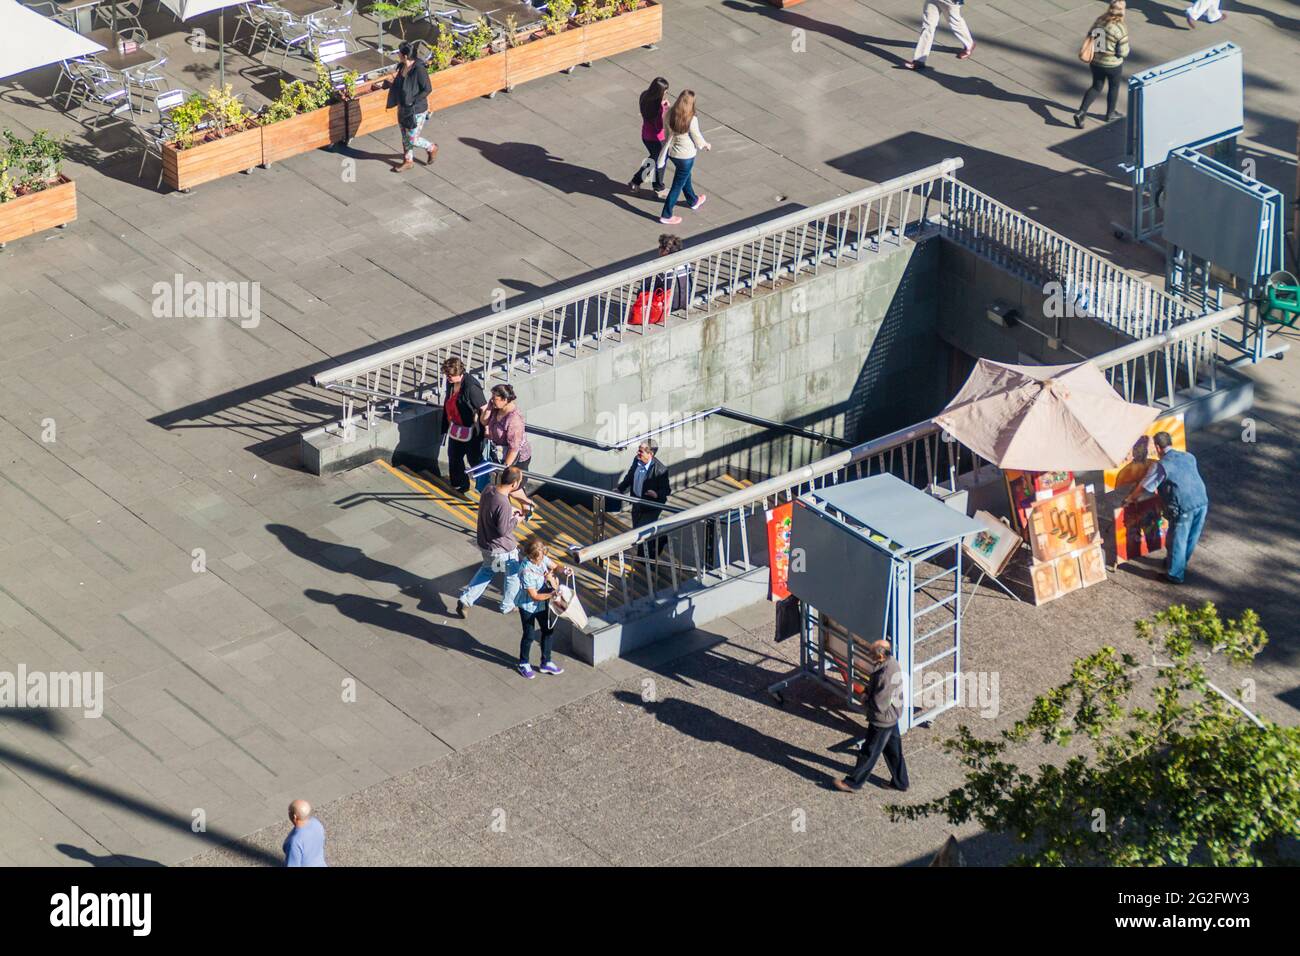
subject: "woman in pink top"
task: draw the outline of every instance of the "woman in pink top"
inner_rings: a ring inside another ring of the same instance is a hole
[[[525,418],[517,408],[516,394],[509,384],[497,384],[491,390],[489,399],[481,418],[486,436],[492,445],[493,459],[507,466],[514,466],[527,471],[531,457],[531,448],[525,433]]]
[[[653,173],[653,186],[657,197],[662,199],[666,196],[665,171],[657,165],[657,160],[665,135],[664,118],[670,104],[667,93],[669,81],[658,76],[640,96],[639,107],[642,120],[642,141],[649,158],[644,160],[629,184],[634,195],[639,194],[646,177]]]

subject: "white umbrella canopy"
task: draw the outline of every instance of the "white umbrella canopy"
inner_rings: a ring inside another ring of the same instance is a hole
[[[14,0],[0,0],[0,78],[16,75],[51,63],[85,56],[103,51],[106,48],[71,30]]]
[[[965,446],[1000,467],[1031,471],[1065,470],[1082,472],[1117,467],[1159,411],[1154,408],[1123,401],[1092,362],[1058,366],[1016,366],[980,359],[959,394],[932,420]]]

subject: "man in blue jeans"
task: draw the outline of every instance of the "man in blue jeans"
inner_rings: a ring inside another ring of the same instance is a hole
[[[468,584],[461,590],[456,607],[456,616],[464,618],[468,608],[474,605],[497,573],[505,576],[500,610],[502,614],[511,613],[515,608],[519,586],[519,554],[514,531],[523,517],[522,502],[517,507],[513,497],[521,493],[524,473],[518,467],[510,466],[498,471],[496,483],[485,488],[479,500],[476,533],[476,542],[482,557],[482,563]]]
[[[1123,499],[1126,507],[1143,493],[1160,495],[1171,525],[1166,544],[1166,580],[1175,584],[1183,583],[1186,569],[1203,529],[1208,510],[1208,496],[1193,454],[1173,449],[1171,436],[1166,432],[1157,432],[1153,441],[1159,461],[1148,471],[1146,477]]]

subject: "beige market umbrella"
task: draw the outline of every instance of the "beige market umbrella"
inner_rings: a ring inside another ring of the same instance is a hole
[[[1060,366],[1016,366],[980,359],[961,391],[933,421],[962,444],[999,467],[1035,471],[1061,470],[1080,471],[1101,470],[1118,466],[1158,413],[1157,409],[1124,401],[1092,362]]]

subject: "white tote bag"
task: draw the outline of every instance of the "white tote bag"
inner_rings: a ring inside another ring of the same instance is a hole
[[[584,630],[588,622],[588,617],[574,588],[572,571],[567,574],[568,583],[560,585],[556,596],[551,599],[550,604],[551,613],[555,615],[557,621],[562,618],[570,620],[577,630]]]

